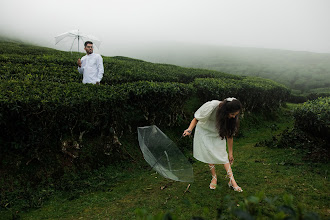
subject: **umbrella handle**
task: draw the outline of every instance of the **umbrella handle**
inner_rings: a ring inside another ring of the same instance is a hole
[[[166,155],[169,168],[170,171],[172,171],[172,170],[169,159],[168,155],[166,151],[164,151],[165,155]]]
[[[169,158],[167,153],[165,150],[164,152],[167,158],[168,163],[170,170],[172,170],[169,162]],[[152,165],[150,170],[151,171],[156,164],[157,164],[160,159],[161,157],[162,159],[162,156],[158,158],[156,162],[155,162],[153,166]],[[176,143],[177,142],[183,138],[185,136],[181,135],[180,138],[176,139]],[[166,147],[170,145],[171,143],[170,144],[166,146]]]

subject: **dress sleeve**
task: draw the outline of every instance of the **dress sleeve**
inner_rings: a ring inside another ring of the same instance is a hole
[[[204,103],[195,113],[194,116],[198,121],[204,121],[208,120],[208,119],[212,113],[214,109],[214,107],[215,107],[213,102],[211,101]]]

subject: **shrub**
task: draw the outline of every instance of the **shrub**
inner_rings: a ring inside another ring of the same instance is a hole
[[[260,142],[255,145],[256,147],[261,146],[275,147],[288,148],[296,148],[305,151],[306,155],[306,159],[314,161],[328,161],[329,156],[330,136],[330,97],[320,98],[316,100],[306,102],[295,109],[293,113],[295,119],[295,123],[293,128],[284,130],[281,134],[274,136],[269,140],[267,140]]]
[[[305,103],[294,111],[295,126],[301,130],[317,138],[324,139],[330,144],[330,97],[326,97],[324,98],[319,98],[315,100],[309,101]]]
[[[69,141],[78,146],[83,136],[95,137],[106,136],[115,137],[125,132],[136,131],[136,126],[143,126],[156,123],[160,125],[173,126],[177,124],[183,114],[182,110],[184,102],[192,91],[192,86],[176,83],[135,82],[112,87],[106,86],[99,86],[77,83],[65,84],[45,82],[25,81],[6,81],[0,83],[0,142],[1,146],[0,153],[1,165],[15,164],[19,160],[21,164],[25,164],[29,161],[34,160],[47,164],[57,166],[49,162],[53,161],[58,162],[57,155],[62,155],[63,147]],[[105,152],[100,146],[100,154]],[[116,155],[111,156],[115,159]]]
[[[281,220],[290,219],[319,220],[320,218],[316,213],[305,210],[300,204],[296,205],[294,204],[292,195],[284,194],[283,197],[283,201],[280,203],[277,202],[278,198],[276,196],[275,198],[267,197],[263,192],[259,192],[254,195],[246,197],[241,201],[237,204],[228,196],[224,199],[226,200],[217,211],[218,211],[216,219],[240,219],[245,220],[262,219],[266,219]],[[172,212],[160,213],[154,216],[150,214],[144,209],[135,209],[136,219],[149,219],[153,220],[164,219],[178,219],[175,214],[170,214]],[[205,218],[199,217],[190,217],[186,216],[187,218],[192,220],[197,219],[202,220]]]
[[[282,104],[284,103],[290,93],[288,89],[280,84],[276,83],[272,81],[254,77],[246,77],[241,80],[225,79],[215,79],[211,78],[201,79],[195,79],[194,86],[196,87],[198,96],[205,102],[206,101],[214,99],[222,100],[228,97],[235,97],[239,99],[242,103],[246,111],[272,111],[278,108]]]
[[[0,79],[9,80],[23,80],[27,77],[31,80],[47,81],[64,83],[81,82],[82,76],[77,72],[76,62],[77,56],[70,55],[70,53],[60,52],[54,50],[52,55],[49,51],[37,50],[27,55],[25,51],[20,51],[21,47],[17,47],[11,51],[7,48],[2,54],[0,51],[0,64],[2,67],[0,70]],[[188,68],[181,67],[167,64],[156,64],[134,59],[122,57],[103,57],[105,71],[102,83],[109,85],[121,84],[129,82],[144,81],[171,82],[190,83],[196,78],[203,78],[207,77],[239,79],[241,77],[216,71]]]
[[[327,93],[325,92],[321,93],[323,92],[319,93],[311,93],[307,95],[307,99],[309,100],[313,100],[317,99],[321,97],[329,97],[330,95],[330,94],[328,91]]]
[[[298,95],[291,94],[288,100],[289,102],[294,103],[303,103],[307,101],[308,99],[306,96]]]

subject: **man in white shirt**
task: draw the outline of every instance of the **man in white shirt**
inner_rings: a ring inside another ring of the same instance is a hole
[[[99,84],[103,77],[104,69],[103,64],[103,60],[102,58],[99,54],[93,53],[93,43],[90,41],[86,41],[84,45],[85,45],[85,47],[86,55],[77,61],[78,67],[78,72],[83,75],[83,83],[86,84],[86,83]]]

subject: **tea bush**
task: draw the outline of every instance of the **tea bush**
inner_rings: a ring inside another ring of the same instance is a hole
[[[85,85],[81,83],[81,77],[76,68],[76,58],[83,54],[63,52],[41,47],[10,42],[0,42],[4,49],[0,51],[0,142],[3,146],[0,153],[16,153],[29,158],[40,158],[49,151],[56,152],[67,139],[77,140],[83,136],[110,136],[115,134],[120,136],[124,131],[134,131],[137,126],[142,125],[155,124],[167,126],[179,125],[184,117],[183,106],[188,97],[197,95],[200,99],[200,104],[211,99],[221,99],[231,96],[239,98],[247,111],[266,111],[275,109],[282,104],[289,91],[283,86],[272,81],[258,78],[244,77],[208,70],[186,68],[164,64],[155,64],[139,60],[122,57],[104,57],[105,72],[102,86]],[[0,158],[4,158],[6,154],[1,154]]]
[[[102,85],[98,86],[81,83],[82,77],[77,71],[76,60],[84,54],[63,52],[51,49],[18,43],[0,41],[0,102],[0,173],[9,177],[16,175],[20,179],[8,178],[3,182],[4,190],[0,189],[9,199],[8,189],[17,188],[14,186],[33,183],[37,185],[52,179],[61,180],[66,173],[78,170],[90,170],[118,162],[128,160],[122,155],[128,155],[132,149],[126,149],[121,143],[121,136],[132,132],[131,137],[135,135],[136,127],[154,124],[164,127],[180,126],[187,122],[184,105],[188,99],[196,99],[196,105],[212,99],[221,99],[231,96],[239,98],[247,111],[266,111],[273,110],[282,104],[289,91],[281,85],[269,80],[232,75],[216,71],[187,68],[164,64],[155,64],[139,60],[122,57],[103,57],[105,70]],[[32,184],[27,193],[28,198],[34,188]]]
[[[323,98],[318,98],[318,99],[306,102],[301,106],[297,108],[294,112],[295,123],[295,127],[311,135],[316,138],[325,139],[330,145],[330,97],[325,97]]]
[[[192,92],[192,86],[183,84],[174,83],[134,82],[111,87],[105,86],[84,85],[80,83],[63,84],[57,83],[29,81],[0,81],[0,141],[1,145],[0,156],[2,163],[15,163],[9,155],[17,155],[16,159],[26,162],[34,158],[45,163],[49,162],[51,153],[58,154],[63,144],[66,139],[77,140],[84,134],[91,136],[110,136],[115,133],[118,135],[126,131],[130,131],[138,126],[153,124],[172,126],[176,124],[183,113],[182,110],[184,102]]]
[[[242,103],[246,111],[272,111],[276,109],[286,101],[290,93],[289,89],[282,85],[270,80],[267,80],[255,77],[245,77],[240,80],[226,79],[214,79],[210,78],[204,79],[195,79],[194,86],[196,87],[198,96],[204,101],[215,99],[222,100],[227,97],[235,97],[239,99]]]
[[[1,199],[0,208],[21,207],[26,208],[39,207],[58,189],[69,192],[90,186],[80,176],[83,170],[85,176],[100,176],[91,172],[103,166],[128,161],[125,157],[132,149],[127,149],[121,144],[124,134],[133,133],[130,137],[135,137],[136,127],[154,124],[165,127],[180,126],[187,121],[183,107],[188,99],[198,97],[200,104],[206,101],[234,96],[241,100],[246,111],[274,111],[288,98],[289,90],[285,87],[272,81],[254,77],[237,76],[215,71],[187,68],[164,64],[155,64],[125,57],[103,57],[105,70],[101,86],[81,84],[82,76],[77,72],[76,59],[84,54],[62,52],[47,48],[17,43],[0,41],[1,48],[0,55],[0,171],[2,176],[0,192]],[[267,201],[261,199],[257,201],[252,197],[241,203],[241,210],[234,210],[229,216],[239,218],[242,214],[254,216]],[[278,214],[282,217],[291,217],[289,213],[273,210],[271,214]],[[320,130],[324,131],[324,114],[318,122]]]
[[[104,60],[105,69],[108,69],[105,73],[103,81],[107,84],[115,84],[134,81],[144,80],[162,82],[174,82],[189,83],[193,82],[195,78],[222,78],[239,79],[242,77],[229,74],[219,72],[215,71],[198,69],[188,68],[181,67],[167,64],[156,64],[138,60],[122,57],[116,57],[110,58],[106,57]]]
[[[293,112],[294,120],[295,120],[293,128],[288,128],[278,135],[273,136],[270,140],[266,140],[258,143],[254,146],[263,146],[285,148],[296,148],[302,150],[306,154],[305,158],[309,160],[321,162],[327,162],[329,157],[330,135],[330,105],[329,107],[330,100],[329,96],[323,98],[319,98],[316,100],[309,101],[296,108]]]
[[[319,220],[321,219],[317,213],[309,211],[303,208],[301,204],[294,202],[294,197],[288,194],[284,194],[283,196],[282,202],[278,202],[279,198],[277,197],[267,197],[264,192],[259,192],[254,195],[244,197],[244,199],[238,203],[232,201],[232,197],[226,195],[225,200],[217,210],[217,214],[216,219],[231,219],[252,220],[256,219],[285,220],[290,219],[313,220]],[[135,211],[136,219],[142,220],[143,219],[157,220],[166,219],[181,219],[171,212],[161,213],[154,215],[150,214],[147,210],[143,209],[136,209]],[[189,218],[189,216],[185,216],[187,219],[196,220],[194,219],[203,220],[204,218],[200,216],[194,216]]]

